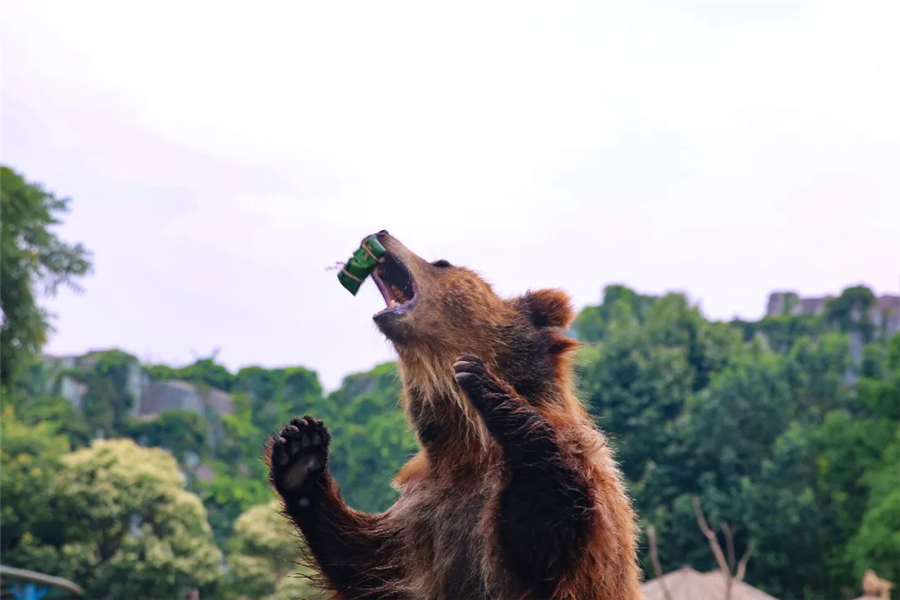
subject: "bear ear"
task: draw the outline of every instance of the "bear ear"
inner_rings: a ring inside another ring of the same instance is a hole
[[[565,328],[569,326],[575,317],[570,298],[564,291],[557,289],[543,289],[526,293],[522,300],[533,324],[538,327],[552,327]]]

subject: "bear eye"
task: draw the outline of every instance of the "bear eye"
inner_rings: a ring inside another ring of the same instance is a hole
[[[440,268],[447,268],[453,266],[446,260],[441,259],[436,261],[431,264],[434,266]]]

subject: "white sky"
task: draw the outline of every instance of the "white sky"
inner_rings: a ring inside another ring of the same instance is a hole
[[[60,316],[47,352],[63,354],[116,346],[149,360],[183,363],[218,348],[227,366],[301,364],[319,371],[326,387],[394,355],[370,320],[383,303],[370,283],[354,299],[325,267],[348,257],[363,235],[385,228],[423,257],[471,265],[507,296],[542,286],[564,286],[580,306],[597,302],[604,284],[623,282],[644,292],[685,291],[713,318],[760,317],[769,290],[787,288],[812,296],[863,282],[881,293],[896,293],[900,282],[900,2],[772,3],[452,2],[98,2],[25,0],[2,3],[2,161],[74,202],[62,235],[94,250],[96,271],[82,296],[64,292],[48,306]]]

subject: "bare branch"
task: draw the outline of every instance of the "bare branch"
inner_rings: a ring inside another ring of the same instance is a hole
[[[658,556],[657,540],[655,527],[652,525],[647,525],[647,532],[650,549],[651,562],[657,579],[663,592],[665,600],[672,600],[672,598],[665,582]]]
[[[746,549],[744,554],[740,560],[737,569],[735,580],[739,581],[743,581],[746,571],[747,563],[752,553],[753,549],[753,543],[749,542]]]
[[[734,573],[736,566],[734,539],[734,535],[736,530],[732,530],[727,522],[723,522],[721,526],[726,542],[726,547],[729,569],[730,567],[730,572]]]
[[[702,532],[709,542],[710,547],[720,568],[726,575],[730,576],[730,571],[724,554],[714,531],[709,526],[701,510],[699,497],[695,496],[693,498],[694,508],[698,524]]]
[[[693,498],[693,504],[698,524],[705,537],[707,537],[710,547],[714,555],[725,580],[725,596],[724,600],[730,600],[731,594],[732,582],[733,578],[726,559],[715,533],[709,526],[701,510],[699,497],[695,495]]]

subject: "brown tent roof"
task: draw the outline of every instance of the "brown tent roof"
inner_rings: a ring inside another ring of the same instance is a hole
[[[699,573],[689,566],[685,566],[678,570],[669,573],[660,578],[647,581],[642,586],[642,592],[645,600],[666,600],[660,580],[664,580],[672,600],[721,600],[725,593],[725,577],[719,570],[706,573]],[[743,582],[733,582],[731,596],[731,600],[777,600],[777,599]]]

